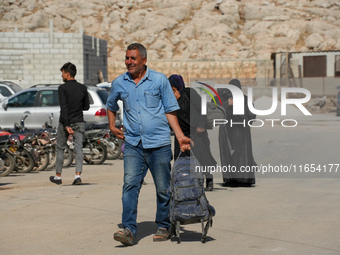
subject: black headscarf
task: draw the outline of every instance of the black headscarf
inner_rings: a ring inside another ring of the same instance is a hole
[[[239,88],[240,90],[241,88],[241,84],[239,80],[237,79],[233,79],[228,83],[231,85],[233,85]]]
[[[174,74],[172,75],[168,78],[171,85],[171,86],[176,88],[179,92],[181,94],[185,87],[184,81],[181,75]]]

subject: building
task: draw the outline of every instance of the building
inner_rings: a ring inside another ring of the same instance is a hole
[[[62,84],[60,68],[65,62],[73,62],[77,67],[77,81],[86,84],[98,84],[98,73],[101,72],[106,81],[108,73],[107,66],[107,41],[84,34],[82,29],[79,33],[53,33],[53,22],[51,19],[49,33],[22,33],[17,31],[13,32],[0,32],[0,80],[10,80],[20,85],[25,88],[37,84]]]
[[[272,58],[274,65],[274,78],[286,78],[287,76],[291,78],[320,77],[340,77],[340,51],[318,51],[314,52],[280,52],[272,54]]]
[[[340,79],[340,51],[310,51],[306,52],[279,52],[271,54],[274,67],[274,79],[271,83],[271,85],[284,86],[303,87],[309,89],[313,96],[329,96],[334,97],[337,93],[337,86],[339,86]]]

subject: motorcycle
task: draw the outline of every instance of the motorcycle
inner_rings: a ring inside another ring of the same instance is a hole
[[[29,150],[29,149],[25,147],[25,143],[31,138],[31,135],[26,135],[21,141],[19,135],[11,135],[9,139],[9,148],[12,152],[14,154],[15,162],[15,168],[14,170],[20,173],[27,173],[33,170],[36,161],[38,161],[38,156],[34,151],[33,149]]]
[[[48,115],[49,119],[49,122],[46,121],[43,127],[45,128],[45,132],[43,137],[40,138],[43,139],[48,142],[47,143],[46,148],[47,146],[47,152],[49,156],[49,163],[46,169],[52,169],[55,167],[56,163],[56,149],[57,143],[56,145],[57,139],[57,129],[52,126],[54,115],[52,112],[51,115]],[[66,167],[71,165],[74,159],[73,154],[69,147],[66,147],[64,151],[64,158],[63,167]]]
[[[46,169],[49,163],[49,152],[48,150],[51,146],[48,141],[46,132],[44,132],[40,134],[34,134],[34,136],[26,142],[25,147],[29,150],[34,150],[34,152],[38,155],[38,159],[35,163],[35,165],[32,171],[41,171]]]
[[[100,137],[101,143],[102,143],[106,146],[107,152],[107,159],[112,160],[117,159],[122,153],[122,147],[124,143],[124,141],[118,138],[108,129],[107,125],[90,125],[89,127],[93,129],[102,129],[102,133],[103,135],[104,136]],[[120,124],[116,126],[123,131],[123,124]]]
[[[49,162],[49,156],[45,148],[44,139],[40,139],[45,130],[34,130],[32,134],[25,126],[25,120],[29,115],[25,115],[20,121],[20,124],[16,123],[14,125],[14,130],[8,130],[17,136],[12,138],[11,141],[12,146],[10,147],[13,151],[16,145],[22,151],[21,146],[28,151],[31,155],[34,161],[32,169],[31,164],[33,162],[28,162],[29,158],[25,155],[26,159],[25,159],[27,167],[23,166],[22,162],[24,162],[23,154],[21,156],[21,160],[19,156],[18,162],[20,166],[17,167],[17,171],[20,172],[40,171],[45,169]],[[23,150],[21,154],[25,153]]]
[[[15,161],[13,153],[8,149],[9,135],[3,135],[1,136],[0,137],[0,177],[3,177],[8,175],[14,170],[15,166]]]
[[[107,150],[106,146],[102,143],[101,137],[103,137],[105,130],[85,130],[83,140],[83,149],[84,161],[89,164],[93,164],[98,165],[103,163],[107,158]],[[69,136],[68,143],[69,147],[73,152],[74,150],[73,136]],[[90,128],[85,128],[88,129]]]
[[[122,146],[124,142],[123,140],[119,139],[108,130],[105,132],[104,137],[101,138],[102,143],[107,147],[108,155],[107,154],[107,159],[112,160],[116,159],[121,155],[122,151]]]

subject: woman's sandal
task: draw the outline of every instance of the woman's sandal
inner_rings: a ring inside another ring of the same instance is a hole
[[[123,244],[127,246],[132,246],[133,244],[133,236],[130,230],[128,229],[123,229],[125,230],[121,230],[114,233],[114,240],[119,241]]]
[[[166,229],[160,228],[159,228],[155,234],[153,238],[153,241],[157,242],[160,241],[165,241],[169,239],[170,237],[170,233]]]

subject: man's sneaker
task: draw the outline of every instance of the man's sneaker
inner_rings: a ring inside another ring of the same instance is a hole
[[[58,185],[62,184],[62,180],[60,179],[55,179],[55,176],[50,176],[50,178],[49,178],[51,182],[57,184]]]
[[[82,181],[80,177],[77,178],[73,181],[72,185],[81,185],[82,183]]]

